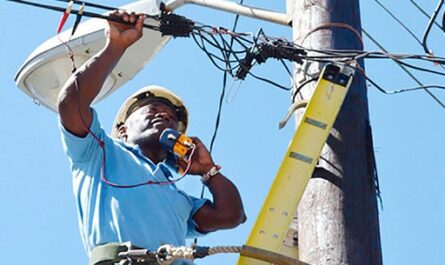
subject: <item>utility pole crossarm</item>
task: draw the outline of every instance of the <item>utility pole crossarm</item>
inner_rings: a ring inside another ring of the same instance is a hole
[[[166,5],[167,10],[174,10],[186,4],[193,4],[211,8],[241,15],[263,20],[274,23],[287,26],[291,26],[291,18],[286,14],[268,10],[259,8],[252,7],[235,3],[230,1],[220,0],[170,0]]]

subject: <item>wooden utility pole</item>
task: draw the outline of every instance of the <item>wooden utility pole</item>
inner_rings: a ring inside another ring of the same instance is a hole
[[[365,80],[357,71],[352,85],[326,145],[323,149],[318,166],[302,198],[295,221],[291,227],[298,227],[298,244],[301,260],[310,264],[318,265],[331,264],[378,265],[382,263],[378,216],[377,187],[375,166]],[[288,10],[293,19],[294,42],[313,49],[340,49],[363,50],[359,5],[359,0],[287,0]],[[317,64],[303,65],[295,65],[296,87],[304,81],[318,74],[321,66]],[[311,82],[297,95],[297,99],[308,99],[312,93],[315,82]],[[359,63],[364,68],[363,62]]]

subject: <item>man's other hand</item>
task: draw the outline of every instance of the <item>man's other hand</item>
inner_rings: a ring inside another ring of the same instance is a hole
[[[204,175],[215,165],[211,156],[209,152],[205,146],[198,137],[190,137],[195,145],[195,150],[191,159],[191,166],[187,174],[198,175]],[[179,162],[181,168],[186,170],[187,166],[187,162],[181,159]]]

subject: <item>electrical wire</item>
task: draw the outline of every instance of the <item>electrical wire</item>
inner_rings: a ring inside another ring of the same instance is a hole
[[[430,21],[431,17],[421,6],[420,8],[420,5],[413,0],[410,0],[411,3],[424,15],[425,15]],[[445,28],[435,21],[434,20],[434,25],[435,25],[443,31],[445,32]]]
[[[64,12],[66,11],[66,8],[37,3],[28,1],[20,0],[5,0],[7,1],[24,4],[32,6],[41,8],[55,11]],[[104,19],[107,20],[120,23],[129,25],[133,25],[132,23],[128,22],[106,15],[97,14],[92,12],[83,11],[83,16],[94,18]],[[145,24],[144,23],[143,27],[149,29],[157,31],[159,31],[159,27],[151,25]],[[70,9],[70,14],[78,14],[79,10],[74,9]],[[157,16],[147,16],[152,18],[159,19]]]
[[[215,125],[210,144],[209,150],[210,154],[212,154],[215,141],[218,133],[221,117],[223,104],[225,96],[226,91],[227,79],[227,71],[224,71],[223,76],[223,82],[219,101],[217,113],[215,121]],[[238,13],[235,17],[234,23],[233,27],[232,32],[235,32],[239,19],[239,15]],[[204,196],[205,188],[205,185],[202,185],[200,196],[201,200]],[[229,47],[232,48],[234,40],[234,36],[232,36],[231,41]],[[194,240],[194,244],[197,245],[198,240],[195,236]],[[240,4],[242,4],[244,0],[240,0]],[[230,57],[230,54],[226,54],[226,57]],[[229,61],[228,63],[229,69],[230,67],[231,69]]]
[[[419,43],[419,45],[423,46],[423,45],[419,38],[396,16],[382,3],[378,0],[373,0],[383,9],[396,21]]]
[[[213,27],[186,19],[186,21],[191,23],[191,36],[197,45],[207,56],[215,67],[227,75],[233,76],[236,69],[244,71],[248,75],[286,91],[292,89],[253,73],[250,68],[258,64],[252,61],[247,67],[241,58],[253,53],[258,53],[261,45],[265,43],[273,46],[274,42],[279,43],[283,49],[291,50],[297,52],[301,49],[304,53],[292,59],[297,60],[304,60],[325,63],[335,62],[340,63],[345,63],[362,59],[391,59],[419,85],[417,89],[423,89],[440,105],[445,108],[445,104],[428,89],[438,87],[436,86],[424,85],[409,69],[444,76],[445,73],[406,62],[406,60],[413,60],[428,61],[441,66],[445,64],[445,58],[433,56],[432,54],[423,55],[407,54],[392,54],[387,51],[369,34],[365,30],[361,31],[384,52],[353,50],[336,50],[308,48],[282,39],[266,36],[263,30],[259,30],[256,38],[250,33],[243,33],[235,32],[238,19],[236,18],[232,32],[222,27]],[[6,0],[8,1],[77,15],[77,21],[83,16],[105,19],[127,24],[116,18],[84,11],[72,9],[68,12],[65,8],[21,0]],[[107,10],[116,10],[116,8],[77,0],[55,0],[61,2],[81,4],[85,6]],[[426,49],[426,40],[432,25],[435,24],[435,18],[445,0],[440,0],[433,16],[430,17],[430,22],[424,36],[425,51]],[[378,0],[374,0],[406,30],[415,38],[414,33],[383,4]],[[353,30],[356,35],[361,36],[347,25],[338,24],[324,25],[315,28],[320,29],[332,26]],[[158,26],[144,24],[144,27],[159,31],[162,29]],[[289,75],[293,76],[282,58],[278,58]],[[147,16],[163,23],[163,13],[159,16]],[[410,0],[421,12],[426,14],[414,1]],[[236,42],[238,49],[233,49]],[[253,40],[246,39],[249,35]],[[259,63],[265,62],[264,57]],[[415,91],[410,88],[405,91]],[[230,41],[225,40],[228,35]]]
[[[419,86],[420,87],[424,87],[424,84],[419,80],[403,65],[398,62],[400,61],[396,61],[397,65],[402,68],[402,70],[410,76],[410,78],[414,80]],[[383,51],[387,54],[387,50],[374,38],[367,32],[363,29],[362,28],[362,32],[376,45]],[[433,98],[433,100],[437,103],[443,108],[445,108],[445,104],[435,95],[427,88],[424,88],[424,90],[429,96]],[[378,88],[380,87],[378,86],[374,86]],[[376,83],[374,82],[373,86]]]
[[[111,7],[103,5],[92,3],[84,1],[72,0],[55,0],[53,1],[64,2],[68,2],[72,1],[73,3],[80,4],[84,4],[85,6],[102,9],[104,10],[113,11],[118,9],[114,7]]]
[[[427,41],[430,31],[435,20],[441,8],[445,1],[445,0],[439,0],[439,2],[432,16],[431,17],[424,34],[423,38],[422,45],[426,54],[433,54],[433,52],[429,49],[427,45]]]
[[[317,81],[319,78],[319,76],[316,76],[311,78],[307,80],[306,80],[303,82],[297,87],[293,93],[292,98],[292,103],[294,103],[296,102],[296,98],[297,94],[301,91],[301,89],[310,83],[313,82]]]

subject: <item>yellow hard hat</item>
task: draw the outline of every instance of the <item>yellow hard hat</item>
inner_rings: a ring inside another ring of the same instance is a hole
[[[124,124],[129,115],[133,112],[134,108],[140,103],[146,101],[154,100],[158,100],[166,103],[174,108],[176,112],[178,120],[178,131],[185,133],[188,123],[188,112],[182,100],[176,95],[172,92],[165,88],[155,85],[149,85],[151,86],[144,87],[139,90],[127,99],[122,105],[116,116],[115,120],[113,124],[112,133],[113,138],[119,138],[118,130],[120,126]]]

